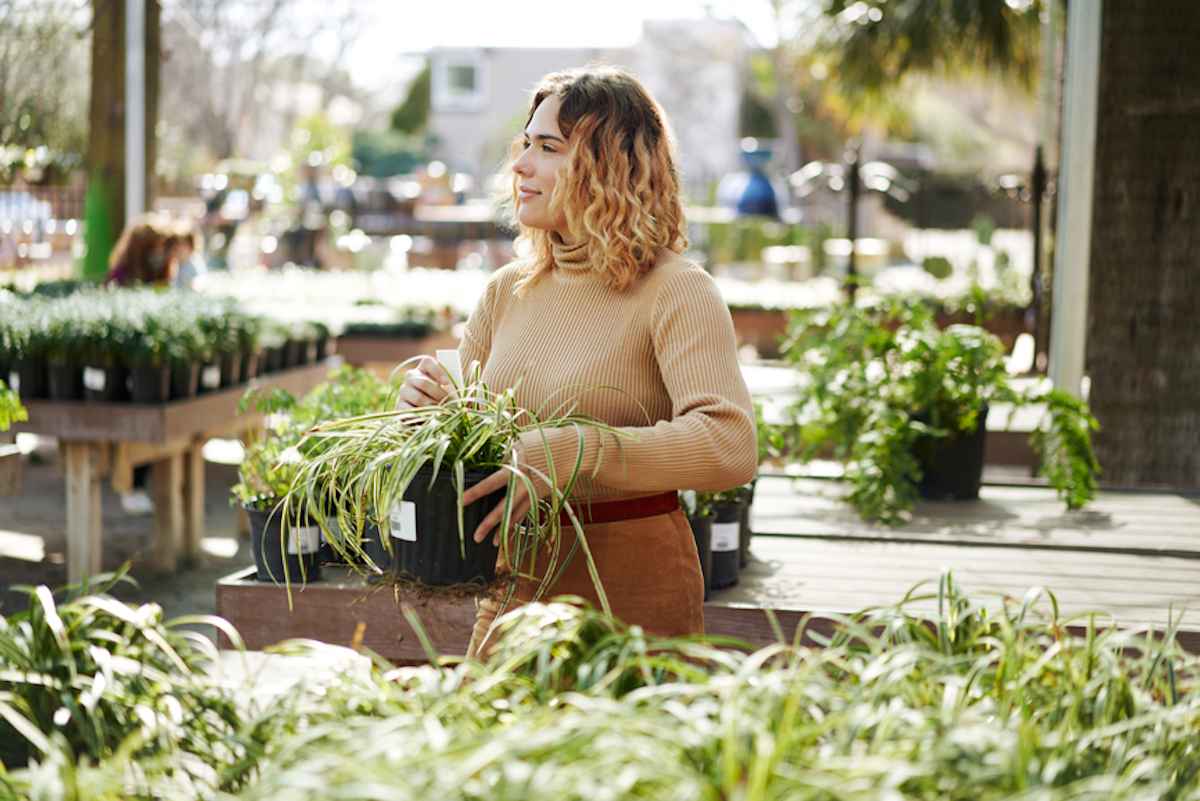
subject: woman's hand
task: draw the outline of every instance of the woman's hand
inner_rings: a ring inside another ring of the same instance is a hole
[[[495,492],[506,489],[513,468],[505,466],[463,492],[463,506],[465,507]],[[503,497],[479,525],[473,534],[474,542],[481,543],[494,529],[493,544],[499,546],[499,532],[505,509],[505,501]],[[531,507],[531,500],[527,483],[524,479],[518,478],[514,483],[511,514],[510,519],[513,525],[522,520]],[[531,480],[538,497],[532,500],[539,500],[549,494],[549,486],[536,475],[532,474],[520,457],[521,452],[518,447],[514,461],[521,472]]]
[[[441,364],[432,357],[427,355],[419,357],[412,368],[407,371],[402,385],[398,393],[396,407],[401,410],[426,406],[439,403],[445,399],[454,389],[453,381]]]

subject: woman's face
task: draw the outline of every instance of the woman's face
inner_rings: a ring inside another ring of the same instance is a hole
[[[521,225],[566,234],[568,229],[565,213],[561,209],[553,210],[549,208],[549,200],[561,171],[567,163],[567,144],[557,122],[561,101],[557,96],[549,95],[538,105],[524,132],[524,148],[512,167],[517,177],[517,216]]]

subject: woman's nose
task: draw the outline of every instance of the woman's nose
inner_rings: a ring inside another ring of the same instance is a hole
[[[513,162],[513,171],[523,177],[528,177],[531,173],[531,169],[527,159],[528,150],[526,150]]]

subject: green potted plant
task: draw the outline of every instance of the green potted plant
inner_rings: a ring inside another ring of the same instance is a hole
[[[288,431],[301,432],[323,422],[382,411],[394,407],[394,386],[365,369],[343,366],[330,373],[327,379],[299,400],[286,391],[275,388],[268,393],[252,390],[247,392],[241,403],[242,410],[253,404],[260,413],[286,416]],[[389,569],[391,562],[391,552],[382,545],[380,530],[374,523],[363,516],[364,503],[360,502],[354,515],[355,522],[342,533],[330,500],[321,505],[329,535],[323,536],[322,560],[343,563],[372,572]],[[301,440],[297,437],[296,443],[301,459],[310,458],[325,446],[319,439]],[[281,499],[281,495],[272,495],[272,502]]]
[[[148,314],[142,318],[140,330],[128,338],[124,353],[129,372],[129,389],[132,402],[146,404],[164,403],[170,398],[171,382],[170,356],[173,333],[166,318],[160,315]]]
[[[299,469],[301,456],[296,447],[300,440],[300,431],[286,422],[271,430],[262,438],[246,447],[239,471],[239,480],[232,488],[233,497],[245,510],[250,521],[252,550],[255,560],[257,578],[261,581],[287,582],[317,580],[320,576],[319,547],[319,530],[309,516],[294,506],[288,507],[282,503]]]
[[[85,392],[83,362],[90,353],[92,346],[94,333],[87,330],[89,322],[83,314],[79,304],[58,304],[45,323],[46,345],[45,351],[48,397],[53,400],[70,401],[83,399]],[[95,399],[92,388],[87,387],[88,399]]]
[[[477,377],[461,385],[442,403],[415,409],[384,412],[320,424],[307,433],[306,443],[311,445],[284,505],[308,510],[326,530],[328,517],[337,518],[340,535],[346,537],[365,516],[388,534],[384,541],[393,552],[395,575],[432,586],[493,581],[498,551],[514,572],[533,570],[539,542],[556,542],[561,530],[561,514],[574,521],[568,498],[578,475],[578,464],[565,477],[532,475],[511,466],[511,450],[522,439],[532,447],[549,447],[540,435],[548,428],[575,426],[581,437],[585,426],[621,435],[615,428],[572,414],[544,420],[516,405],[514,391],[492,392]],[[499,546],[489,538],[477,544],[470,535],[501,497],[510,497],[520,481],[533,496],[535,479],[557,489],[531,508],[521,521],[506,514],[498,530]],[[507,489],[464,508],[461,499],[468,487],[506,466],[511,470]],[[551,547],[550,563],[537,593],[545,589],[561,567],[562,554]],[[581,525],[572,523],[592,575],[596,576]],[[608,607],[601,587],[597,588],[603,606]],[[334,514],[324,514],[331,497]]]
[[[1091,449],[1090,432],[1098,427],[1086,404],[1061,391],[1037,387],[1020,393],[1012,386],[1005,369],[1003,348],[995,336],[976,326],[954,325],[939,330],[927,305],[897,301],[870,308],[795,311],[785,349],[786,358],[801,371],[805,379],[792,412],[804,454],[808,457],[828,447],[846,464],[846,476],[852,487],[848,500],[863,517],[897,525],[905,520],[919,494],[932,498],[977,496],[983,461],[984,422],[991,403],[1043,404],[1047,412],[1044,424],[1031,438],[1041,458],[1041,471],[1071,509],[1080,507],[1094,496],[1099,467]]]

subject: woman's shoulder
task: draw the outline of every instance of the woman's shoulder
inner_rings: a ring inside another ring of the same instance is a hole
[[[664,294],[674,294],[681,291],[685,293],[698,291],[707,294],[717,292],[716,286],[710,274],[696,262],[679,253],[664,248],[660,250],[657,261],[645,277],[646,288],[659,298]]]

